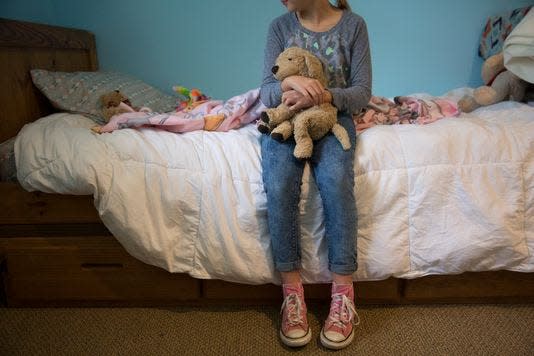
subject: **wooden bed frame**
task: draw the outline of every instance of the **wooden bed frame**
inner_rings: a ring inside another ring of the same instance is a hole
[[[11,307],[32,306],[152,306],[217,303],[279,303],[281,299],[280,287],[271,284],[258,286],[230,283],[218,280],[201,280],[192,278],[186,274],[172,274],[160,268],[145,264],[128,254],[100,221],[91,196],[73,196],[24,191],[17,183],[0,183],[0,291],[6,305]],[[28,70],[35,68],[63,71],[93,71],[98,69],[94,35],[85,31],[4,19],[0,20],[0,142],[15,136],[23,125],[55,111],[48,101],[33,85]],[[356,282],[356,304],[452,303],[463,302],[534,302],[534,274],[506,271],[470,272],[457,275],[437,275],[408,280],[393,278],[371,282]],[[307,299],[320,301],[329,299],[329,285],[307,285]]]

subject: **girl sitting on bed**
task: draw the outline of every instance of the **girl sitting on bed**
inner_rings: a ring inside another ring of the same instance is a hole
[[[351,149],[345,152],[334,136],[330,134],[315,142],[313,155],[309,160],[315,180],[320,192],[325,214],[325,232],[328,248],[328,267],[332,274],[331,301],[330,311],[320,335],[321,342],[325,347],[339,349],[349,345],[354,336],[353,325],[356,315],[352,275],[357,269],[356,251],[357,219],[354,191],[354,153],[356,137],[352,115],[367,105],[371,96],[371,63],[366,23],[360,16],[352,12],[346,0],[339,0],[335,7],[327,0],[281,0],[289,12],[271,21],[268,31],[264,61],[263,80],[260,91],[261,101],[268,107],[277,107],[282,101],[296,111],[327,101],[338,108],[338,122],[347,130],[351,139]],[[311,340],[311,332],[307,320],[307,311],[300,272],[301,264],[298,217],[299,211],[300,187],[305,161],[300,161],[293,156],[295,141],[291,138],[281,143],[266,135],[261,135],[261,145],[263,181],[267,197],[268,225],[271,237],[275,268],[281,273],[284,300],[281,308],[282,318],[280,332],[281,339],[287,346],[303,346]],[[292,46],[297,46],[311,51],[323,62],[329,84],[326,89],[317,80],[299,76],[292,76],[279,83],[270,71],[278,55],[285,49]]]

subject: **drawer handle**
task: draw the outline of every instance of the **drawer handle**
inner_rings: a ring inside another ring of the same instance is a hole
[[[82,263],[81,266],[84,269],[118,269],[123,268],[123,264],[121,263]]]
[[[44,201],[36,201],[32,202],[28,202],[27,205],[31,207],[37,207],[42,208],[40,207],[44,207],[48,204]]]

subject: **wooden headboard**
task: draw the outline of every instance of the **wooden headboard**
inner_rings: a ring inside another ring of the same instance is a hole
[[[94,35],[87,31],[5,19],[0,18],[0,142],[16,135],[23,125],[55,111],[48,101],[31,82],[30,69],[43,69],[57,71],[94,71],[98,69],[98,65]]]

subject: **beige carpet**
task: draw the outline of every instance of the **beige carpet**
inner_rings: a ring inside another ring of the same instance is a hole
[[[311,343],[300,349],[288,349],[278,341],[278,308],[271,306],[262,307],[226,306],[164,308],[80,308],[14,309],[0,308],[0,355],[238,355],[272,355],[298,353],[314,355],[333,352],[322,347],[318,340],[321,323],[327,312],[325,305],[309,304],[309,319],[314,335]],[[357,307],[362,321],[357,330],[355,341],[350,347],[335,354],[368,355],[534,355],[534,304],[502,305],[498,304],[480,305],[449,305],[365,306]]]

